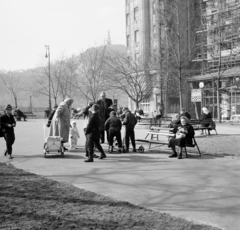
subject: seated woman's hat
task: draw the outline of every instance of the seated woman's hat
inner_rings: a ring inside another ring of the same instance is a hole
[[[9,103],[5,108],[5,110],[12,110],[12,107]]]

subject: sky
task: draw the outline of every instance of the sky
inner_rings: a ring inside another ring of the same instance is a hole
[[[34,68],[43,64],[48,59],[44,58],[46,51],[45,45],[50,45],[50,55],[51,61],[58,59],[63,55],[67,57],[82,52],[88,48],[103,44],[107,39],[109,30],[112,44],[125,44],[125,0],[0,0],[0,70],[11,71]]]

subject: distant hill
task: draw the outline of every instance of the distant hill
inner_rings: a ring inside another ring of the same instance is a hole
[[[30,96],[31,98],[31,102],[33,107],[38,107],[47,108],[48,106],[48,97],[46,96],[31,93],[30,88],[34,87],[35,82],[34,81],[34,75],[36,71],[37,73],[37,68],[33,68],[35,69],[31,69],[15,71],[7,72],[9,74],[16,77],[20,76],[22,81],[25,86],[25,91],[21,92],[18,97],[18,106],[23,107],[29,107],[30,105]],[[107,97],[113,99],[118,99],[118,105],[124,106],[128,106],[128,102],[127,95],[125,95],[121,92],[114,90],[109,89],[109,90],[105,92],[107,93]],[[15,105],[12,95],[8,94],[1,89],[0,92],[0,106],[5,106],[6,104],[10,104]],[[74,102],[73,107],[78,108],[78,107],[82,108],[82,107],[86,106],[87,102],[85,98],[77,97],[79,98],[74,98]],[[121,53],[126,53],[126,46],[124,45],[118,44],[114,44],[109,46],[109,48],[114,51]],[[98,47],[94,47],[86,50],[85,52],[88,52],[88,50]],[[74,57],[78,59],[78,56]],[[57,102],[60,103],[60,101]]]

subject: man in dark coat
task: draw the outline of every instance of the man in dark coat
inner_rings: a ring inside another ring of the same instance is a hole
[[[124,114],[125,112],[125,117],[123,123],[126,127],[125,139],[126,145],[126,152],[129,152],[129,139],[131,139],[131,141],[133,148],[133,152],[136,152],[135,135],[134,129],[136,124],[137,124],[137,120],[134,114],[133,114],[129,111],[128,107],[125,107],[123,110]]]
[[[85,162],[93,162],[94,144],[98,150],[99,150],[101,154],[99,158],[100,159],[106,158],[106,156],[99,142],[100,132],[100,120],[98,112],[99,110],[99,106],[95,104],[92,107],[92,115],[89,119],[89,121],[85,131],[85,133],[87,140],[88,158]]]
[[[14,127],[16,126],[16,122],[12,114],[12,107],[11,105],[7,105],[5,108],[5,112],[0,118],[0,122],[5,141],[6,141],[6,146],[7,148],[4,153],[5,157],[8,154],[9,159],[13,158],[12,157],[12,145],[13,145],[15,140]]]
[[[100,135],[101,143],[103,143],[105,142],[104,131],[104,125],[106,121],[109,117],[109,108],[112,104],[113,103],[111,99],[107,98],[106,97],[106,93],[104,92],[102,92],[100,96],[101,96],[101,99],[97,101],[97,103],[99,106],[99,114],[101,123],[100,124]],[[107,133],[107,141],[108,139],[108,131]]]

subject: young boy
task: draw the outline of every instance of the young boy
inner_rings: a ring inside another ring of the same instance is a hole
[[[116,135],[116,137],[118,144],[118,151],[121,152],[122,150],[122,145],[121,130],[122,124],[120,120],[116,117],[116,113],[117,112],[113,111],[111,113],[110,111],[110,116],[105,123],[105,130],[107,130],[109,134],[109,153],[113,152],[113,139]]]
[[[76,126],[76,121],[73,121],[71,124],[72,127],[70,129],[69,136],[69,140],[70,148],[71,150],[76,148],[77,142],[80,137],[78,129]]]
[[[99,158],[100,159],[106,158],[106,156],[99,142],[100,136],[100,118],[98,113],[99,109],[99,106],[95,104],[92,107],[92,115],[89,119],[89,121],[85,130],[85,134],[87,139],[86,144],[86,148],[88,152],[88,159],[84,161],[87,162],[93,162],[93,158],[94,146],[98,149],[101,154]]]
[[[12,146],[15,140],[14,128],[16,125],[15,119],[14,118],[12,114],[12,107],[10,104],[5,107],[5,114],[3,114],[0,118],[0,123],[2,127],[2,131],[4,135],[4,138],[6,142],[6,146],[7,148],[4,153],[5,157],[8,154],[9,159],[12,159]]]

